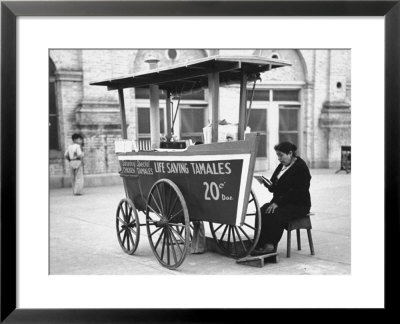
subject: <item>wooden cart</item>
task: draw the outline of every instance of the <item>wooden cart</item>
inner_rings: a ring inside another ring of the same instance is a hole
[[[258,134],[244,134],[250,111],[246,106],[247,83],[258,79],[261,73],[279,67],[291,65],[284,61],[253,57],[214,56],[162,69],[155,69],[125,77],[90,83],[92,85],[107,86],[108,90],[117,90],[119,94],[123,137],[127,139],[127,130],[123,89],[128,88],[150,88],[151,115],[153,125],[158,123],[158,94],[160,90],[166,92],[167,144],[160,148],[156,140],[161,137],[156,127],[152,130],[153,150],[145,151],[118,153],[126,197],[119,202],[116,214],[116,228],[118,241],[125,253],[132,254],[136,251],[140,238],[140,226],[146,226],[149,242],[156,258],[163,266],[172,269],[179,267],[184,260],[190,246],[192,221],[208,221],[212,235],[219,249],[229,256],[236,258],[242,258],[250,254],[256,245],[260,234],[261,220],[259,204],[251,188],[259,139]],[[209,90],[209,108],[211,113],[212,143],[192,146],[181,149],[170,149],[175,146],[171,141],[172,118],[171,97],[205,88]],[[219,87],[236,83],[240,85],[238,141],[218,143]],[[146,214],[146,224],[140,224],[138,211]]]

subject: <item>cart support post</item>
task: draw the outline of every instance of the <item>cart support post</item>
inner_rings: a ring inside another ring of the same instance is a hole
[[[151,149],[160,148],[160,127],[159,104],[159,86],[154,84],[149,86],[150,96],[150,122],[151,144]],[[158,65],[159,59],[155,57],[150,56],[144,61],[149,64],[150,69],[156,69]]]
[[[160,144],[160,127],[159,104],[159,86],[157,85],[150,85],[150,123],[151,143],[151,147],[152,149],[159,148]]]
[[[167,141],[170,141],[171,139],[171,121],[172,117],[171,110],[171,92],[169,91],[167,91],[166,98],[166,120],[167,136],[166,134]]]
[[[209,115],[211,120],[212,130],[212,143],[218,142],[218,131],[219,109],[219,72],[215,72],[208,75],[209,96],[209,100],[208,104],[209,108]]]
[[[122,132],[122,137],[123,139],[127,139],[127,128],[126,119],[125,106],[123,89],[118,89],[119,101],[120,105],[120,109]]]
[[[238,136],[238,140],[244,140],[246,118],[246,114],[247,92],[247,74],[243,70],[242,68],[241,73],[240,89],[239,110],[239,115]]]

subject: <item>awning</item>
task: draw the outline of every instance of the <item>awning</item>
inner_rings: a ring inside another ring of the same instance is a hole
[[[255,80],[263,72],[280,67],[292,65],[286,61],[255,56],[220,56],[218,55],[191,61],[176,65],[144,71],[121,77],[99,81],[91,82],[90,85],[103,86],[107,86],[108,90],[112,90],[128,88],[147,88],[151,85],[158,85],[160,89],[171,92],[173,95],[196,91],[208,87],[208,75],[219,71],[220,85],[236,84],[240,83],[242,71],[248,75],[248,81]]]

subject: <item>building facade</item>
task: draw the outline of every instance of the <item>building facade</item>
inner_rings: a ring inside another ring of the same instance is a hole
[[[118,77],[149,69],[149,65],[144,61],[150,56],[159,59],[158,67],[163,67],[213,55],[253,55],[290,61],[291,66],[276,69],[262,74],[253,92],[253,84],[248,84],[248,105],[251,109],[249,124],[251,131],[261,133],[261,141],[257,155],[256,171],[265,171],[275,169],[277,161],[273,147],[280,141],[289,140],[297,145],[299,154],[311,168],[340,168],[341,146],[351,145],[351,51],[343,49],[266,49],[244,50],[190,49],[122,50],[49,50],[49,165],[50,187],[70,186],[68,162],[63,159],[63,152],[70,143],[72,133],[81,133],[84,137],[84,169],[86,185],[103,185],[121,182],[118,173],[119,167],[114,151],[114,141],[121,138],[119,103],[116,91],[107,91],[105,87],[90,86],[89,82]],[[173,98],[173,111],[175,119],[173,126],[174,135],[182,139],[202,140],[203,128],[209,123],[208,94],[206,90]],[[143,90],[126,89],[125,100],[129,139],[135,141],[139,148],[148,148],[150,135],[149,91]],[[239,109],[239,85],[231,85],[220,90],[220,119],[233,124],[238,123]],[[160,131],[165,134],[165,95],[161,93],[160,106]]]

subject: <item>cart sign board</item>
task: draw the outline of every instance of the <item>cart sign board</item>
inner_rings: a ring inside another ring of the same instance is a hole
[[[250,154],[237,154],[235,155],[218,155],[185,157],[181,156],[168,157],[156,156],[128,156],[120,157],[121,175],[127,181],[139,181],[139,186],[143,192],[149,192],[150,187],[158,180],[167,178],[174,182],[182,192],[188,207],[190,220],[201,220],[234,225],[240,222],[244,197],[244,185],[240,185],[247,180]]]

